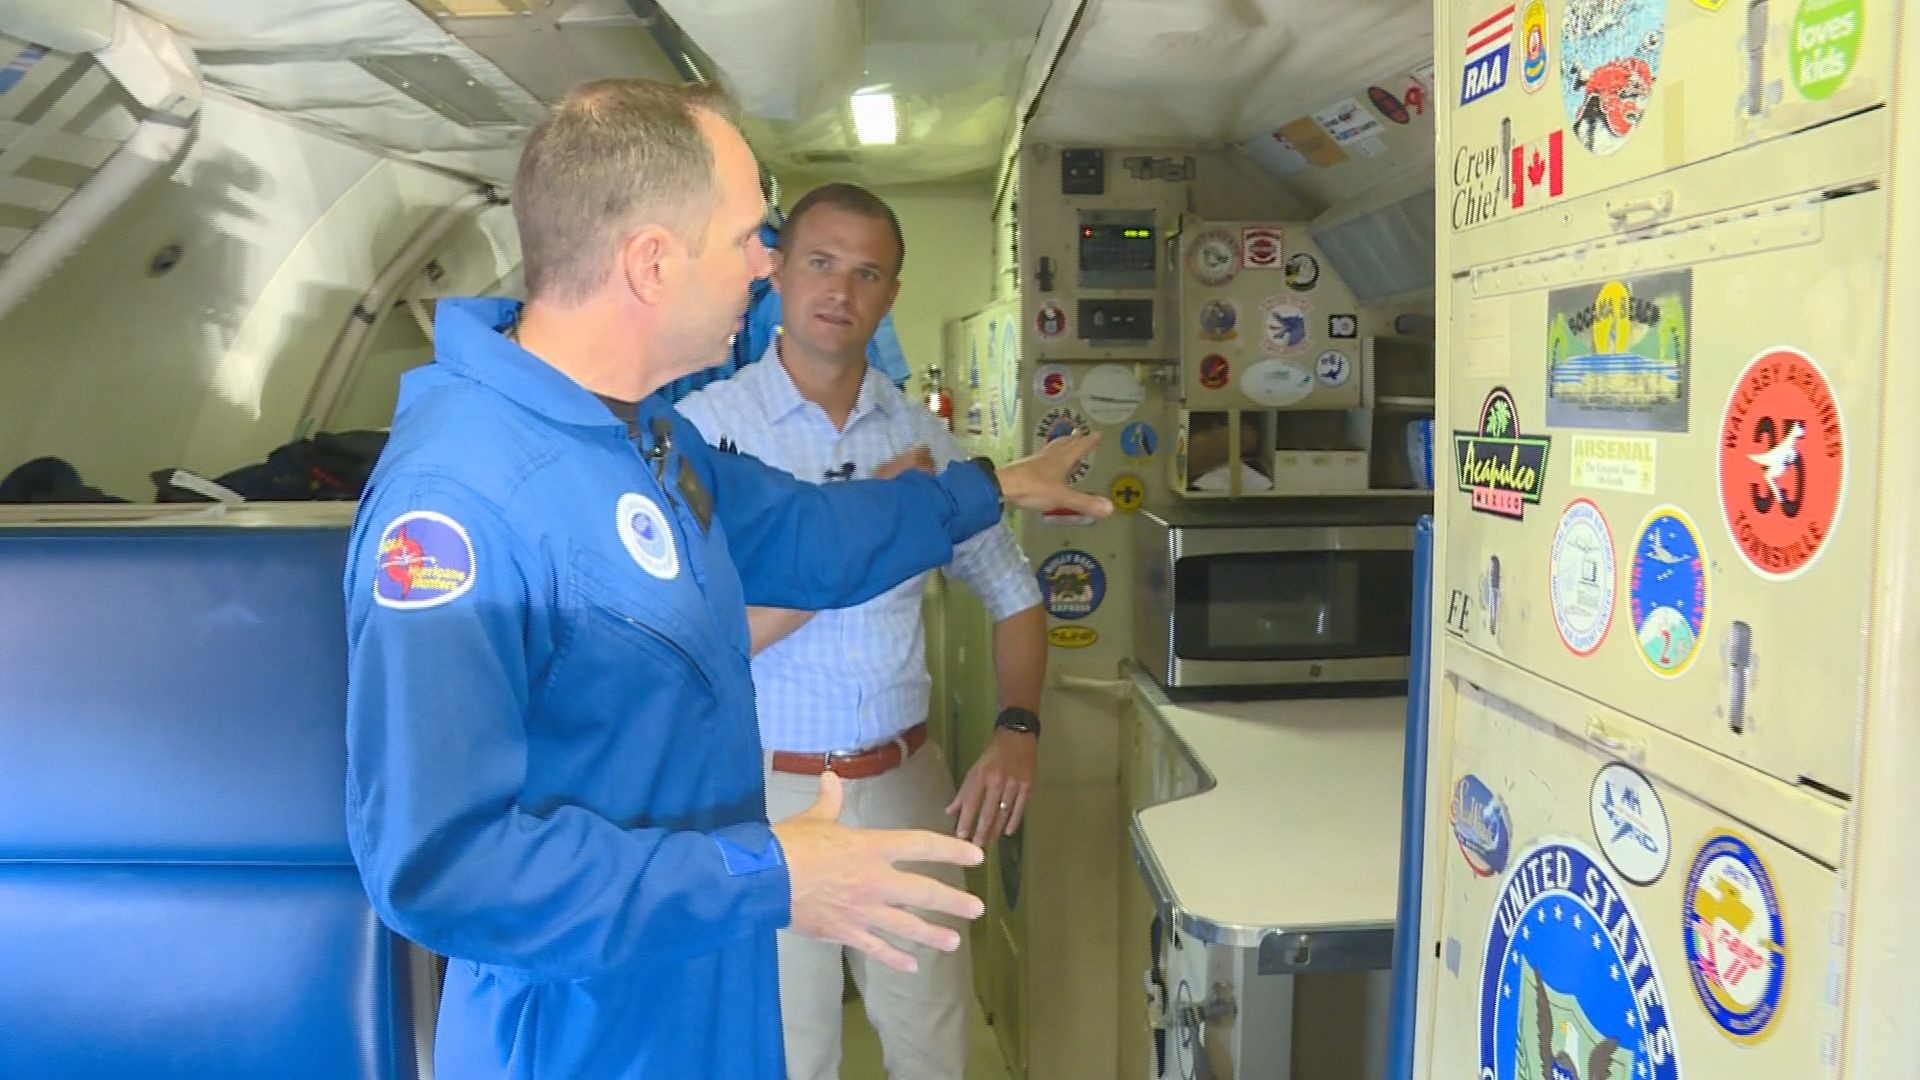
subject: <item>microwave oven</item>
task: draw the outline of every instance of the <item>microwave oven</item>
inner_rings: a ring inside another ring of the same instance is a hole
[[[1419,517],[1431,511],[1430,497],[1369,497],[1190,502],[1134,515],[1135,658],[1169,693],[1274,688],[1369,691],[1407,682],[1412,628],[1414,530]]]

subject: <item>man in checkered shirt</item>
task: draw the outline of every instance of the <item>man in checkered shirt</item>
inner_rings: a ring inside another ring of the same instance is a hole
[[[947,571],[979,595],[995,622],[993,650],[1002,712],[990,744],[956,793],[939,748],[925,743],[930,688],[921,615],[923,575],[857,607],[814,613],[749,608],[760,728],[768,762],[768,819],[778,821],[809,808],[827,767],[846,779],[844,824],[868,828],[948,828],[983,845],[1018,829],[1036,773],[1037,709],[1045,667],[1045,623],[1034,573],[1003,522],[960,545]],[[762,360],[680,402],[679,409],[712,442],[816,483],[894,474],[912,467],[936,471],[962,455],[943,422],[866,365],[867,342],[897,295],[905,246],[897,219],[886,203],[854,184],[829,184],[806,195],[793,208],[774,259],[773,283],[781,295],[784,325]],[[917,960],[918,972],[905,975],[868,961],[859,951],[781,931],[778,936],[780,991],[789,1074],[792,1080],[834,1080],[839,1076],[842,964],[851,966],[894,1080],[963,1080],[968,1041],[969,949],[946,953],[901,943]],[[933,867],[929,872],[963,888],[957,867]],[[943,919],[964,935],[965,923]]]

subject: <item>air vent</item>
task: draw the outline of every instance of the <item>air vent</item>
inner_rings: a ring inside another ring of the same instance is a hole
[[[798,161],[808,164],[851,164],[855,159],[854,155],[847,151],[806,151],[795,155]]]
[[[352,60],[357,66],[436,113],[462,126],[475,127],[510,125],[530,125],[538,120],[538,116],[521,116],[510,110],[498,94],[475,78],[460,63],[448,56],[430,53],[415,53],[357,57]]]

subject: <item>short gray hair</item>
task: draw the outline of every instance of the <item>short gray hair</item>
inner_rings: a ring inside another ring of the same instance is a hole
[[[697,110],[707,110],[731,121],[735,112],[726,94],[712,86],[679,86],[638,79],[609,79],[575,86],[531,132],[517,169],[513,202],[529,297],[567,302],[583,300],[605,283],[622,240],[640,223],[665,225],[697,250],[704,244],[707,223],[720,198],[713,150],[698,125]]]

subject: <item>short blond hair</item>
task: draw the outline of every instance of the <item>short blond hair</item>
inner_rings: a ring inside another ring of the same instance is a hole
[[[697,251],[704,243],[707,224],[720,198],[713,149],[697,124],[700,109],[731,120],[735,113],[726,94],[713,86],[679,86],[639,79],[609,79],[575,86],[531,132],[516,171],[513,205],[521,246],[528,297],[572,303],[588,297],[605,282],[623,240],[637,225],[658,224],[671,229]]]

